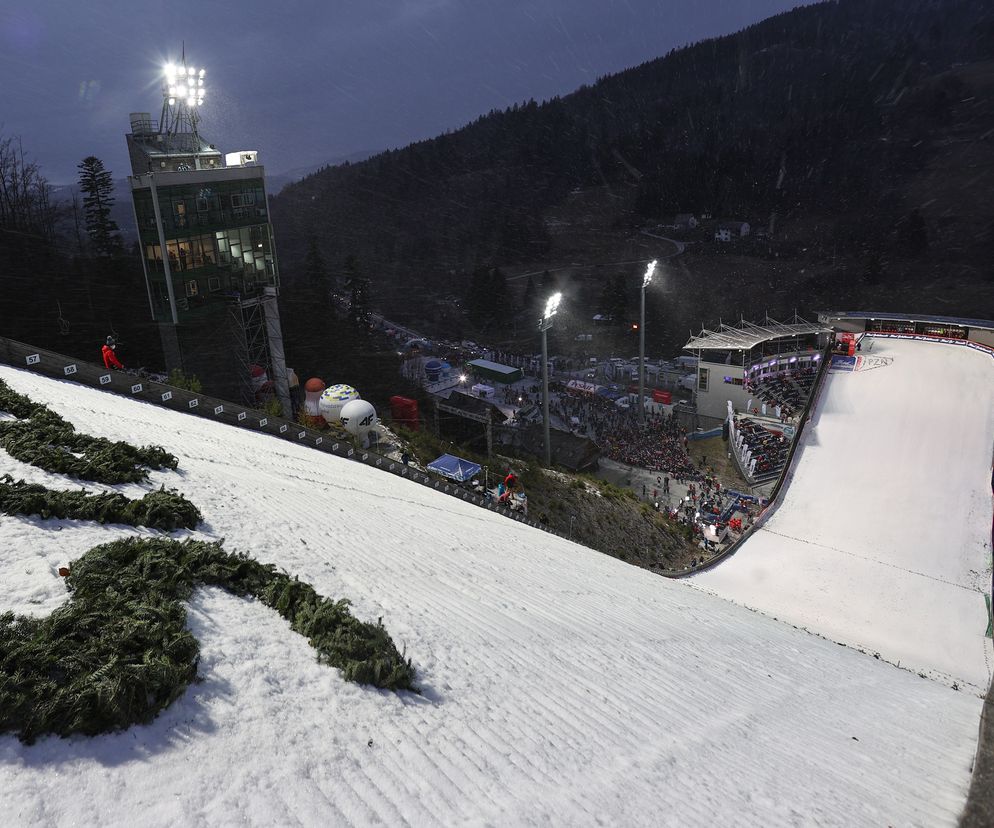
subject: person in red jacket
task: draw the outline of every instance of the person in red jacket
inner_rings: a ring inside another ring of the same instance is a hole
[[[102,354],[104,362],[106,368],[124,369],[123,365],[116,356],[115,352],[116,344],[113,336],[108,336],[105,344],[102,348]]]

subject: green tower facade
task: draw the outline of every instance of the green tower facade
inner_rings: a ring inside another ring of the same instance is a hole
[[[278,306],[279,276],[273,231],[269,220],[264,171],[254,150],[223,154],[199,135],[197,107],[202,102],[204,70],[190,70],[184,65],[167,68],[162,117],[155,122],[148,113],[132,113],[127,141],[133,174],[129,178],[151,316],[159,327],[167,369],[198,375],[207,393],[260,405],[274,395],[289,414],[288,372],[285,362]],[[174,89],[184,81],[189,99],[177,98]]]

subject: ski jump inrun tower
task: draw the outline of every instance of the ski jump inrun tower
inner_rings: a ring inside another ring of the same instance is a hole
[[[155,122],[149,113],[132,113],[127,138],[132,174],[129,178],[151,312],[160,330],[167,368],[197,375],[210,393],[259,405],[274,393],[288,415],[291,409],[278,304],[279,277],[273,232],[269,219],[263,167],[258,164],[256,150],[223,154],[199,134],[200,110],[206,95],[206,69],[186,65],[185,50],[181,60],[164,67],[160,121]]]

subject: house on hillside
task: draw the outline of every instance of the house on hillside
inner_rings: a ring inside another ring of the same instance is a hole
[[[696,217],[692,214],[677,214],[674,219],[673,224],[674,229],[683,230],[694,229],[698,227],[699,223]]]
[[[729,242],[736,238],[742,238],[749,235],[751,228],[749,222],[736,220],[719,222],[714,237],[716,241]]]

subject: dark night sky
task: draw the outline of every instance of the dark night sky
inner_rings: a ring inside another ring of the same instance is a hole
[[[224,4],[183,0],[96,0],[81,5],[58,0],[5,0],[0,13],[0,135],[21,137],[25,151],[53,184],[76,181],[76,164],[86,155],[98,155],[118,178],[129,173],[124,139],[130,111],[148,111],[157,119],[161,108],[161,67],[186,44],[187,64],[207,67],[207,95],[200,132],[223,151],[257,149],[270,174],[312,165],[353,153],[397,147],[459,127],[486,112],[532,98],[543,100],[706,37],[730,32],[802,3],[798,0],[363,0],[291,0]]]

